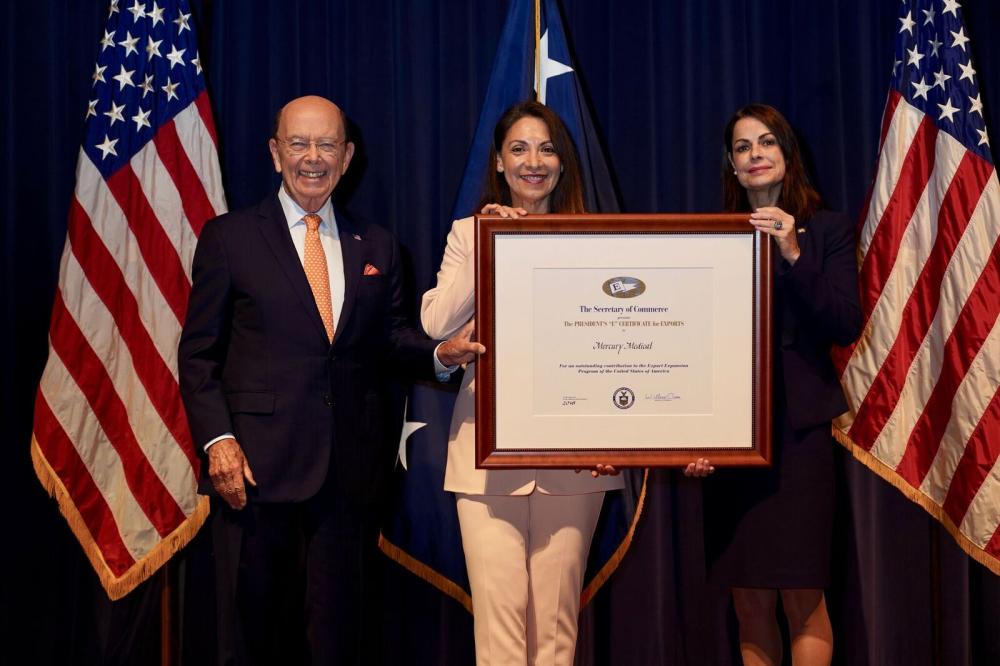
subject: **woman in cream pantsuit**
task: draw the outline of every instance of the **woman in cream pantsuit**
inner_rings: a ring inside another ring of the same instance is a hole
[[[474,458],[475,426],[474,413],[475,365],[468,365],[453,413],[444,489],[456,493],[458,515],[472,594],[477,662],[481,666],[540,664],[571,666],[574,657],[581,590],[591,539],[603,504],[604,491],[624,487],[612,468],[601,466],[590,474],[564,470],[476,470]],[[536,102],[523,102],[508,109],[497,123],[490,155],[482,211],[509,217],[540,213],[583,213],[582,187],[575,147],[562,121],[548,108]],[[421,312],[422,325],[432,338],[447,338],[473,322],[475,298],[473,218],[454,221],[437,279],[437,285],[423,296]]]

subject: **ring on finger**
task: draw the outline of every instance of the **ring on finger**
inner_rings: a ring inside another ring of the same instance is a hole
[[[776,230],[781,230],[783,227],[783,223],[779,220],[775,220],[773,224],[773,228]]]

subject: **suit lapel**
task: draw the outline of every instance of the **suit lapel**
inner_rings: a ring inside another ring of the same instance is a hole
[[[322,339],[327,341],[327,335],[313,295],[289,232],[288,224],[276,195],[261,203],[259,209],[258,228],[272,251],[278,264],[286,276],[297,298]]]
[[[345,290],[342,309],[338,321],[334,338],[335,343],[345,329],[353,310],[362,273],[362,263],[364,255],[364,241],[354,223],[344,215],[337,211],[336,216],[345,276]]]

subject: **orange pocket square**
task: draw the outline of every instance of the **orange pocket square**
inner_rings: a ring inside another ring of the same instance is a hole
[[[363,276],[376,276],[381,274],[380,270],[370,263],[366,263],[363,270]]]

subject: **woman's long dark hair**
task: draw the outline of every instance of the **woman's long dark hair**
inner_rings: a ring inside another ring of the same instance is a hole
[[[810,218],[822,204],[821,197],[811,184],[805,170],[797,139],[790,125],[783,115],[773,107],[762,104],[751,104],[736,111],[726,126],[724,133],[724,151],[722,173],[723,196],[725,210],[731,212],[747,212],[751,211],[746,189],[739,183],[731,162],[733,133],[736,123],[743,118],[754,118],[761,122],[773,133],[782,152],[785,162],[785,175],[778,201],[776,205],[799,220]]]
[[[561,162],[562,172],[550,196],[550,211],[554,213],[573,214],[585,212],[582,182],[577,151],[567,128],[559,116],[543,104],[533,100],[516,103],[506,110],[496,124],[487,162],[482,199],[474,212],[478,212],[487,204],[496,202],[511,207],[512,201],[510,189],[503,173],[497,171],[496,164],[508,131],[516,122],[525,117],[537,118],[547,126],[553,147]]]

